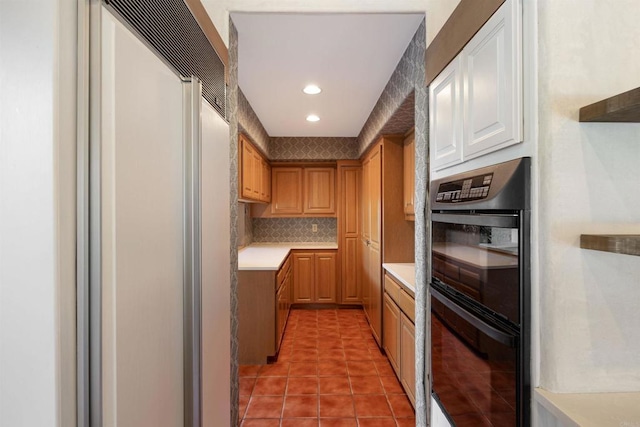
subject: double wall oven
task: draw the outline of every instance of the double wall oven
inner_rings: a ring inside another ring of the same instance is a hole
[[[432,226],[432,281],[430,285],[431,305],[432,395],[452,425],[508,427],[530,425],[530,328],[529,324],[530,288],[529,238],[530,220],[530,158],[523,158],[434,181],[431,188]]]

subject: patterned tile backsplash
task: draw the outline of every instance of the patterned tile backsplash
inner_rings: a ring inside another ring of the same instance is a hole
[[[337,242],[337,218],[253,218],[253,242]],[[312,224],[317,224],[317,232],[312,231]]]

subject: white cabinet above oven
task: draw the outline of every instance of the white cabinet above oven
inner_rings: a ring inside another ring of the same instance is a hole
[[[429,86],[430,148],[431,165],[434,170],[440,170],[523,141],[522,86],[522,48],[521,11],[520,0],[507,0],[470,41],[458,55]]]

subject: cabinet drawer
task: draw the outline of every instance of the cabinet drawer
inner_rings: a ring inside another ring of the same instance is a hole
[[[402,292],[400,286],[387,274],[385,274],[384,287],[385,292],[392,298],[394,302],[398,303],[399,294]]]
[[[415,323],[415,300],[408,293],[403,290],[400,290],[397,301],[398,305],[405,314],[411,321]]]

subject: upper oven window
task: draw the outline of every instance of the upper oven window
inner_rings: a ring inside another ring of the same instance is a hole
[[[519,324],[519,235],[517,214],[440,214],[434,213],[432,225],[433,246],[432,273],[434,281],[438,280],[501,316]]]

